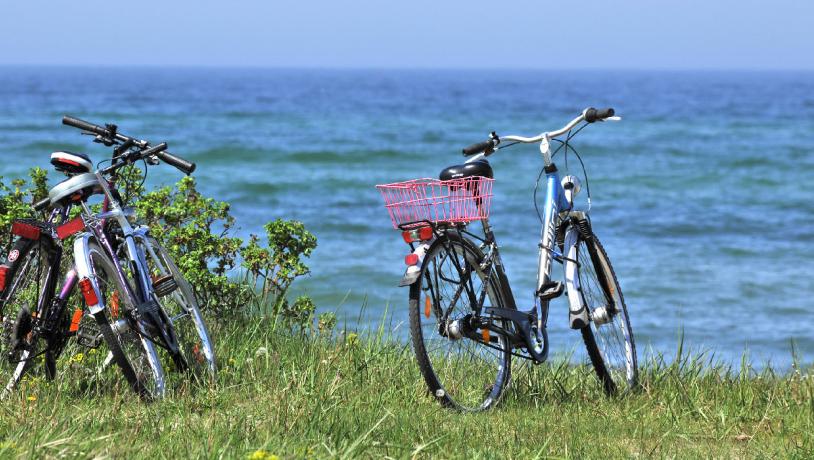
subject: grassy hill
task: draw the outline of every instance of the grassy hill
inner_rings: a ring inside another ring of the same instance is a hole
[[[814,385],[808,375],[796,372],[780,376],[770,370],[733,372],[723,367],[711,367],[699,358],[683,357],[668,365],[654,358],[642,366],[642,391],[623,397],[606,399],[589,367],[558,363],[522,367],[498,408],[488,413],[462,414],[441,408],[427,395],[409,346],[374,335],[361,337],[349,332],[333,338],[273,332],[269,321],[221,326],[214,331],[221,362],[217,385],[202,389],[179,388],[164,401],[143,404],[130,394],[113,368],[98,377],[76,363],[83,360],[74,349],[61,379],[50,383],[33,376],[10,400],[0,403],[0,457],[257,458],[384,458],[597,458],[620,457],[814,457]]]

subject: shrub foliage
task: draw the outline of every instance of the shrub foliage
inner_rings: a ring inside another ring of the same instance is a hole
[[[194,177],[185,177],[174,185],[147,191],[142,180],[142,171],[135,167],[129,167],[120,174],[117,185],[128,204],[135,207],[140,222],[149,226],[152,234],[167,248],[194,289],[202,307],[211,317],[221,319],[235,316],[270,315],[278,323],[293,331],[323,330],[326,325],[332,326],[336,320],[329,315],[323,315],[315,321],[315,305],[309,297],[301,296],[291,303],[287,300],[288,289],[296,279],[310,273],[305,261],[317,246],[317,238],[298,221],[278,219],[265,224],[265,246],[258,235],[251,235],[246,241],[234,235],[235,221],[228,203],[205,196],[198,191]],[[34,167],[28,179],[13,179],[8,186],[0,176],[0,242],[6,246],[11,242],[10,227],[15,218],[36,217],[29,204],[47,195],[47,171]]]

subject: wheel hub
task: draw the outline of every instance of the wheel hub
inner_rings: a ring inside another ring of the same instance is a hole
[[[597,327],[611,322],[613,321],[613,315],[610,309],[604,306],[594,309],[591,315],[592,319]]]

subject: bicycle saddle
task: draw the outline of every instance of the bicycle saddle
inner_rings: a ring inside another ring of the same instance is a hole
[[[97,193],[101,193],[101,187],[95,174],[91,173],[82,173],[69,178],[59,183],[49,190],[49,199],[52,204],[61,204],[66,200],[77,201],[83,200],[89,196]]]
[[[460,179],[461,178],[473,176],[481,176],[489,178],[493,178],[493,171],[488,161],[483,160],[476,161],[448,167],[441,171],[439,175],[440,180]]]
[[[69,175],[88,173],[92,171],[93,167],[91,159],[85,154],[62,151],[52,152],[50,161],[56,170]]]

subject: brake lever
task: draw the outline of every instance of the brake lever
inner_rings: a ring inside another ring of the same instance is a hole
[[[97,143],[101,143],[107,147],[112,147],[110,146],[116,145],[116,142],[106,137],[99,135],[95,135],[93,142]],[[94,135],[91,133],[87,133],[92,135]]]

